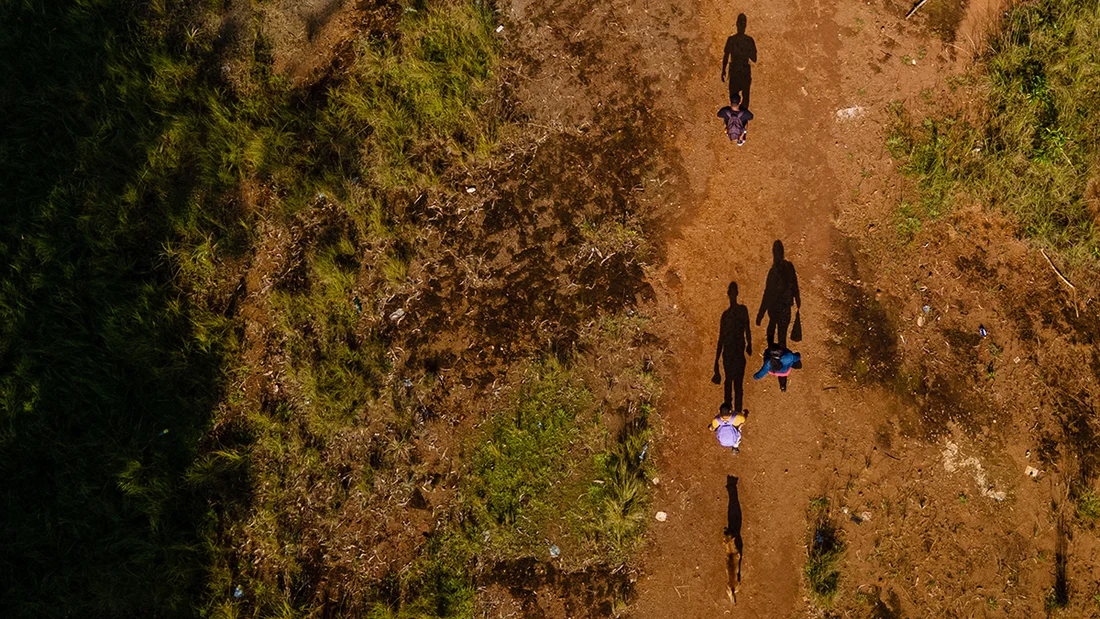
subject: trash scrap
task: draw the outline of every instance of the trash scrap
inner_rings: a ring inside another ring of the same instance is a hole
[[[838,121],[853,120],[862,116],[866,109],[859,105],[836,110],[836,116]]]

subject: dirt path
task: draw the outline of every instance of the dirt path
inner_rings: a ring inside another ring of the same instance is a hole
[[[670,514],[667,523],[654,524],[646,576],[640,581],[634,614],[639,617],[790,617],[800,599],[799,578],[804,559],[805,513],[810,499],[827,479],[816,465],[825,411],[822,388],[828,384],[825,310],[837,240],[832,220],[841,186],[829,164],[839,148],[835,144],[840,33],[827,4],[788,0],[737,7],[701,0],[700,24],[706,39],[706,56],[695,59],[698,69],[688,84],[679,143],[695,195],[694,209],[670,244],[668,267],[681,281],[677,299],[687,326],[673,346],[676,370],[665,405],[665,441],[659,463],[662,473],[655,507]],[[771,260],[771,245],[776,238],[785,242],[787,257],[795,265],[802,290],[804,341],[791,347],[803,353],[806,368],[794,373],[788,393],[780,393],[775,380],[752,381],[766,343],[764,326],[752,325],[753,353],[746,372],[745,405],[751,412],[740,456],[719,447],[705,427],[722,399],[722,388],[710,383],[720,315],[727,306],[726,289],[731,280],[740,284],[740,301],[755,319]],[[747,34],[755,39],[759,61],[753,70],[752,109],[757,118],[749,125],[749,143],[740,148],[729,142],[715,113],[728,94],[719,77],[725,38],[734,33],[738,10],[747,14]],[[741,586],[735,608],[727,600],[724,537],[728,508],[727,476],[736,476],[744,545]]]

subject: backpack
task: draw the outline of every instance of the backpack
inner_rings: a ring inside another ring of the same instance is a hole
[[[744,125],[739,115],[731,111],[730,115],[726,117],[727,134],[730,140],[737,140],[744,132]]]
[[[732,420],[726,421],[719,419],[719,425],[715,432],[719,443],[724,447],[730,448],[738,446],[741,438],[741,433],[739,429],[733,425]]]
[[[727,134],[731,141],[739,139],[744,131],[744,124],[739,113],[732,110],[731,106],[727,106],[718,111],[718,116],[726,122]]]

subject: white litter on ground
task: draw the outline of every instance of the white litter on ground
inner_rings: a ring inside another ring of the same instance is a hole
[[[975,480],[982,495],[1000,502],[1006,499],[1007,494],[1003,491],[995,490],[979,460],[973,456],[959,459],[959,446],[948,439],[942,453],[944,466],[946,472],[954,472],[962,468],[973,468]]]
[[[836,110],[836,116],[838,121],[853,120],[862,116],[866,109],[859,105]]]

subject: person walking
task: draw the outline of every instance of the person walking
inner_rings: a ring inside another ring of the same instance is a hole
[[[741,109],[739,100],[731,100],[731,105],[723,107],[719,110],[717,115],[725,121],[727,134],[731,142],[735,140],[738,146],[744,145],[747,135],[747,123],[754,118],[753,114],[747,110]]]
[[[730,449],[734,455],[738,454],[742,435],[742,429],[749,413],[747,409],[740,414],[734,415],[728,403],[724,403],[720,406],[719,413],[711,422],[709,427],[715,434],[720,445]]]
[[[764,363],[760,370],[753,375],[754,380],[759,380],[770,374],[778,377],[779,386],[782,392],[786,392],[788,376],[793,369],[802,369],[801,357],[799,353],[793,352],[778,344],[770,344],[764,353]]]
[[[796,271],[792,263],[784,259],[784,248],[781,240],[776,240],[773,245],[773,263],[767,275],[765,290],[756,319],[756,325],[760,326],[766,312],[769,318],[767,329],[767,341],[769,345],[777,343],[782,347],[786,347],[788,330],[791,320],[791,307],[793,303],[800,310],[800,295]]]

